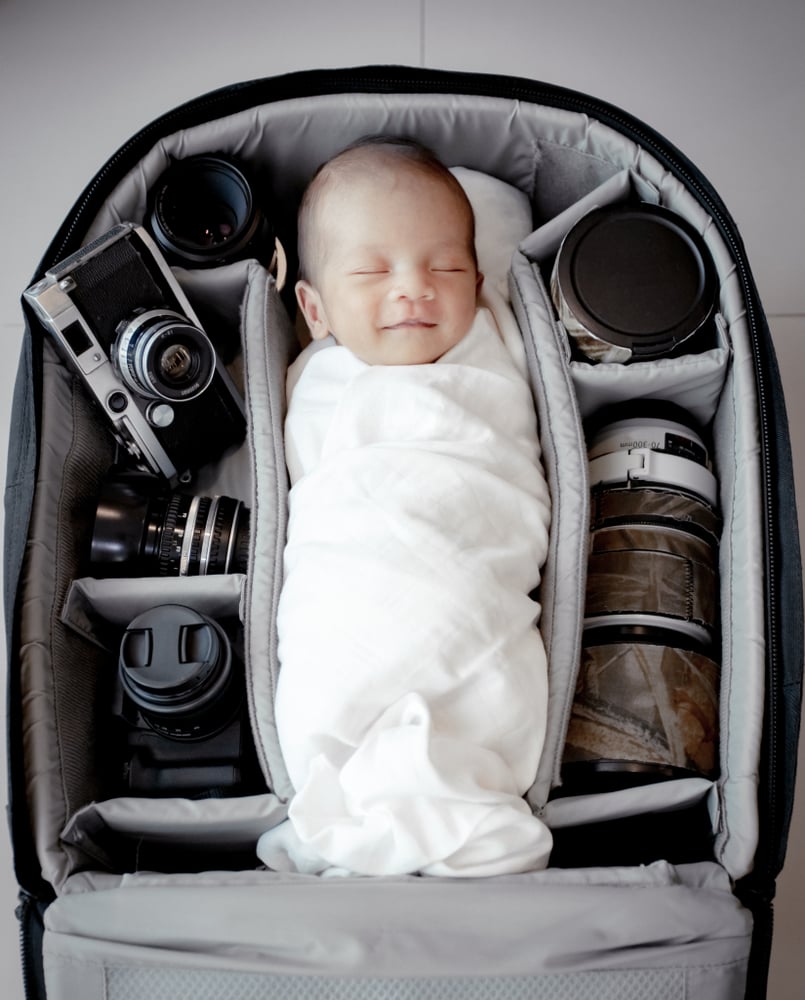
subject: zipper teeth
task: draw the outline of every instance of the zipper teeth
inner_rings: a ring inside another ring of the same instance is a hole
[[[21,974],[24,998],[33,998],[34,994],[30,967],[30,953],[31,945],[29,928],[28,915],[31,905],[31,898],[27,893],[21,892],[15,914],[19,923],[19,944],[21,955]]]

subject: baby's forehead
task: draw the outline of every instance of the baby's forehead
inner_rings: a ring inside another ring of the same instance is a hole
[[[460,203],[465,197],[459,184],[445,168],[438,171],[431,166],[403,155],[380,148],[368,148],[351,150],[332,161],[325,167],[317,181],[322,185],[319,194],[322,199],[359,198],[366,192],[379,190],[393,190],[403,184],[406,193],[414,196],[418,193],[440,189]]]

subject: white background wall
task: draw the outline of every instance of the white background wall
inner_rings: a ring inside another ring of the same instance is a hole
[[[771,324],[786,387],[800,496],[805,498],[805,284],[802,271],[805,218],[802,165],[805,154],[805,4],[800,0],[567,0],[395,0],[185,0],[0,0],[0,325],[0,425],[8,427],[11,391],[22,328],[18,298],[71,204],[104,161],[136,130],[173,106],[224,84],[301,69],[388,63],[520,75],[564,85],[610,101],[650,123],[683,150],[712,181],[739,225]],[[805,788],[798,801],[787,862],[778,893],[770,999],[802,998],[805,909]],[[6,1000],[21,998],[14,904],[16,893],[7,835],[0,830],[0,980]]]

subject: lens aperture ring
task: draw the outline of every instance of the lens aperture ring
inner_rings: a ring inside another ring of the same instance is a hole
[[[160,576],[178,575],[180,565],[183,541],[186,528],[186,520],[190,501],[188,497],[182,494],[176,493],[169,496],[162,519],[162,526],[157,553],[157,568]]]
[[[211,497],[201,496],[193,496],[190,502],[182,545],[179,567],[179,575],[186,576],[201,575],[207,571],[202,568],[202,554],[207,516],[211,501]]]

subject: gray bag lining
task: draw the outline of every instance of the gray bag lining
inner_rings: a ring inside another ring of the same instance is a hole
[[[542,585],[542,630],[551,653],[551,696],[546,752],[529,799],[541,811],[555,782],[578,658],[585,555],[581,526],[587,522],[587,485],[581,419],[603,399],[646,392],[646,369],[570,364],[566,339],[552,312],[539,268],[570,219],[595,202],[619,200],[629,188],[682,214],[702,232],[716,262],[721,282],[721,346],[704,356],[659,362],[651,371],[651,393],[677,392],[679,400],[709,416],[716,407],[715,442],[725,527],[721,551],[722,607],[725,627],[722,674],[722,770],[717,785],[720,859],[732,877],[750,870],[757,835],[756,788],[763,701],[763,646],[761,517],[754,376],[743,305],[733,261],[715,228],[690,193],[642,148],[585,116],[503,99],[432,95],[356,95],[298,99],[254,109],[162,139],[111,195],[86,237],[92,239],[122,219],[142,219],[147,191],[171,157],[220,150],[266,161],[271,197],[278,203],[294,202],[313,169],[352,137],[379,130],[414,133],[449,162],[494,174],[530,194],[538,227],[515,255],[512,273],[513,302],[524,339],[542,429],[544,456],[554,501],[551,547]],[[276,741],[272,709],[276,648],[272,613],[280,587],[286,482],[282,452],[283,372],[295,336],[272,279],[254,262],[206,272],[177,272],[190,296],[219,311],[223,324],[241,330],[250,426],[249,444],[200,474],[193,491],[229,493],[252,503],[253,569],[245,583],[240,609],[247,627],[251,715],[266,772],[279,799],[291,793]],[[29,792],[45,876],[60,887],[72,869],[58,838],[68,819],[95,795],[91,782],[66,789],[62,772],[70,746],[84,747],[97,705],[82,713],[67,713],[64,687],[70,682],[68,657],[56,662],[46,638],[61,613],[76,566],[59,556],[69,581],[47,579],[58,556],[51,541],[69,521],[61,497],[63,464],[76,438],[102,442],[88,412],[66,422],[79,394],[59,364],[48,364],[45,374],[44,451],[26,584],[32,597],[24,616],[27,703],[25,725],[31,741]],[[66,620],[85,631],[99,612],[90,583],[81,582],[67,600]],[[132,827],[151,824],[153,803],[144,799],[130,812]],[[109,455],[95,456],[90,479],[102,476]],[[179,820],[169,811],[160,822],[170,831]],[[589,803],[589,818],[599,815],[601,802]],[[89,497],[96,482],[86,482]]]
[[[169,988],[213,987],[234,998],[250,994],[250,975],[267,977],[272,990],[259,996],[396,996],[401,981],[421,989],[404,995],[430,995],[447,984],[455,996],[523,995],[555,996],[645,996],[627,991],[637,970],[643,970],[642,986],[673,983],[673,991],[650,995],[726,1000],[741,993],[751,934],[751,918],[732,895],[727,877],[714,865],[672,867],[661,863],[644,868],[544,872],[480,880],[292,878],[257,872],[249,881],[213,873],[198,878],[137,876],[115,890],[64,895],[46,911],[45,955],[49,996],[102,998],[113,974],[132,985],[137,974],[147,976],[150,996],[167,996]],[[517,980],[528,982],[530,992],[509,994]],[[465,990],[454,990],[453,977],[460,977]]]

